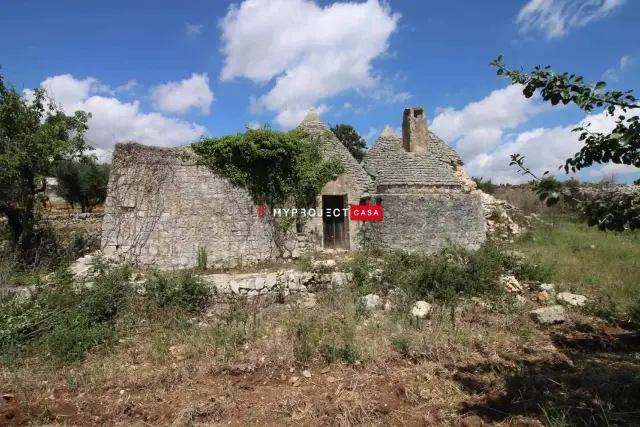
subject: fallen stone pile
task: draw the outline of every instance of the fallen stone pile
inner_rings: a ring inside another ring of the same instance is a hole
[[[520,225],[515,222],[514,218],[523,216],[519,209],[505,201],[494,197],[491,195],[480,191],[482,197],[482,201],[487,228],[487,236],[496,237],[505,240],[509,240],[520,234],[522,230]]]

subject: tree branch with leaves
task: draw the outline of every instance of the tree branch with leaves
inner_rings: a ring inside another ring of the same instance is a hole
[[[0,213],[6,217],[14,247],[19,260],[27,265],[33,261],[35,245],[34,234],[36,219],[35,211],[39,203],[45,201],[46,178],[54,175],[58,164],[65,159],[70,159],[82,153],[86,148],[83,138],[90,115],[79,110],[69,117],[51,100],[47,98],[45,90],[40,88],[35,89],[30,97],[16,91],[14,87],[6,83],[0,74]]]
[[[504,57],[500,56],[488,65],[497,68],[497,74],[511,80],[511,85],[522,85],[524,97],[530,98],[536,93],[540,93],[543,100],[555,105],[564,105],[573,104],[589,115],[599,109],[611,116],[616,116],[614,129],[609,133],[595,132],[590,129],[590,122],[577,127],[572,131],[581,133],[578,138],[583,144],[582,148],[560,166],[567,174],[599,164],[613,163],[632,166],[640,168],[640,119],[635,112],[640,106],[632,90],[624,91],[602,91],[608,85],[603,80],[593,84],[586,84],[583,76],[566,73],[557,74],[549,67],[536,66],[532,72],[527,72],[509,69],[503,62]],[[614,191],[592,200],[578,200],[587,218],[587,223],[591,226],[597,225],[600,230],[622,230],[640,228],[640,193]],[[531,176],[537,184],[535,188],[541,200],[550,205],[557,203],[561,197],[572,197],[567,191],[549,190],[540,184],[549,172],[545,171],[541,177],[534,174],[524,163],[524,155],[512,154],[510,165],[516,165],[522,174]]]

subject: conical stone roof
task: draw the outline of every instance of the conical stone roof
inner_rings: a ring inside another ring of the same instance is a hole
[[[363,160],[363,166],[367,173],[368,173],[375,179],[383,168],[387,167],[387,164],[390,158],[398,156],[404,151],[401,137],[394,133],[392,129],[387,124],[383,131],[371,148],[366,154]]]
[[[321,147],[324,153],[330,156],[334,156],[342,165],[346,174],[351,175],[363,193],[373,191],[374,187],[372,179],[344,145],[340,142],[326,125],[322,121],[319,114],[315,109],[311,109],[298,127],[312,135],[320,137],[319,139]]]
[[[428,133],[428,153],[409,153],[404,150],[402,138],[393,132],[388,124],[365,157],[363,163],[365,169],[373,178],[377,186],[382,185],[443,185],[458,186],[462,183],[454,176],[452,164],[462,164],[460,157],[447,143],[430,131]]]

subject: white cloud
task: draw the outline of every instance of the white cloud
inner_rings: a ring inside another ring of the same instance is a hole
[[[615,127],[615,118],[619,115],[610,116],[603,112],[587,116],[580,123],[550,128],[537,128],[515,133],[516,128],[522,126],[534,115],[548,108],[559,109],[541,103],[537,96],[527,99],[522,93],[522,86],[513,86],[494,91],[482,100],[471,102],[462,109],[442,108],[429,127],[437,134],[451,144],[455,142],[455,147],[464,161],[467,173],[472,176],[489,178],[498,183],[515,183],[527,181],[531,177],[523,177],[516,166],[510,166],[511,154],[519,154],[525,156],[525,164],[533,173],[540,175],[546,171],[559,175],[565,175],[564,170],[558,172],[558,167],[580,150],[582,144],[579,140],[580,133],[571,130],[590,123],[589,129],[593,132],[609,132]],[[589,169],[589,175],[594,176],[615,173],[633,173],[634,171],[618,165],[606,165],[601,168],[604,172]]]
[[[626,68],[630,65],[631,61],[631,57],[628,55],[622,56],[617,67],[611,67],[606,70],[603,75],[604,79],[612,81],[616,81],[619,79],[619,75],[624,72]]]
[[[134,79],[130,79],[125,83],[121,85],[116,87],[116,92],[132,92],[134,88],[138,86],[138,82]]]
[[[378,129],[374,128],[375,127],[370,127],[367,133],[364,137],[364,138],[367,142],[371,142],[372,138],[378,134]]]
[[[256,129],[260,128],[261,124],[259,122],[255,121],[250,121],[246,126],[250,129]]]
[[[159,85],[151,89],[151,93],[154,103],[154,107],[165,112],[184,114],[188,112],[193,108],[199,108],[202,114],[209,114],[211,104],[215,101],[215,97],[209,86],[209,79],[206,73],[202,74],[193,73],[189,79],[185,79],[178,82],[169,82],[165,84]]]
[[[482,100],[470,103],[461,110],[450,108],[437,108],[438,113],[430,124],[430,128],[442,138],[450,142],[457,140],[456,149],[463,159],[470,159],[495,147],[503,140],[505,130],[514,128],[527,121],[530,116],[538,113],[545,107],[538,102],[539,97],[526,98],[522,93],[522,85],[511,85],[503,89],[495,90]]]
[[[640,173],[640,171],[637,167],[629,165],[617,164],[613,163],[609,163],[604,165],[598,169],[593,169],[589,170],[589,176],[596,177],[605,177],[613,175],[622,175],[629,174]]]
[[[195,38],[201,34],[203,29],[203,25],[201,24],[194,24],[186,23],[185,26],[185,31],[188,37],[191,38]]]
[[[69,74],[48,77],[41,85],[69,115],[78,110],[88,111],[93,115],[88,124],[89,128],[86,137],[89,144],[101,148],[93,153],[104,160],[109,154],[116,142],[136,141],[144,144],[162,146],[175,146],[184,144],[200,138],[207,133],[207,129],[202,126],[177,119],[166,117],[158,113],[143,113],[137,100],[129,103],[123,102],[114,97],[93,96],[93,85],[97,80],[93,78],[77,79]],[[25,90],[25,96],[30,97],[34,93],[30,90]]]
[[[308,109],[335,95],[350,90],[363,90],[373,94],[382,82],[375,74],[371,62],[387,52],[389,45],[389,37],[397,28],[400,15],[391,11],[387,5],[375,0],[369,0],[363,3],[338,3],[322,8],[310,0],[245,0],[239,5],[232,5],[221,23],[224,64],[221,74],[221,80],[228,81],[236,77],[245,77],[257,83],[266,83],[275,79],[275,85],[257,100],[268,110],[277,113],[276,122],[285,127],[297,126]],[[386,91],[378,95],[381,101],[395,98]]]
[[[521,33],[527,33],[536,30],[542,32],[548,40],[565,36],[572,29],[582,27],[590,23],[601,19],[607,16],[617,8],[625,4],[626,0],[531,0],[519,11],[516,21]]]

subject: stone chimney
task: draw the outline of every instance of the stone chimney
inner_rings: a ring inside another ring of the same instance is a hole
[[[423,107],[409,107],[404,110],[403,118],[402,131],[403,144],[405,151],[411,152],[422,153],[428,152],[427,139],[428,130],[426,113]]]

